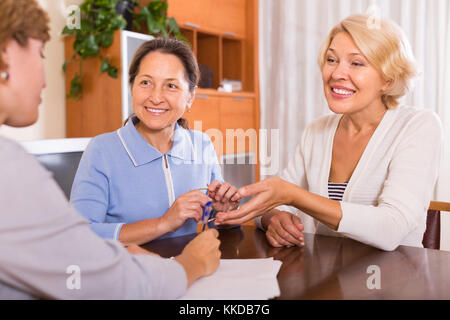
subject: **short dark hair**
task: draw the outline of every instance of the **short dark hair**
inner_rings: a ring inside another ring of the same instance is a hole
[[[132,86],[138,73],[142,61],[144,57],[153,52],[159,52],[174,55],[180,59],[185,69],[186,80],[188,81],[189,87],[189,91],[193,92],[199,81],[200,75],[198,64],[194,54],[191,49],[190,46],[183,41],[171,38],[155,38],[157,39],[149,40],[141,45],[136,52],[132,60],[129,70],[129,84]],[[187,119],[180,118],[178,124],[187,129],[188,127]]]
[[[32,38],[46,42],[50,39],[49,26],[49,18],[47,14],[39,5],[35,0],[0,0],[0,50],[3,50],[9,40],[14,40],[23,47],[27,46],[28,39]],[[0,55],[0,70],[4,70],[7,66],[2,60]]]

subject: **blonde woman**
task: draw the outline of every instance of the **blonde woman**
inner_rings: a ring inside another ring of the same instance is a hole
[[[230,224],[240,223],[255,217],[257,223],[266,233],[267,240],[274,246],[304,245],[302,231],[337,236],[345,236],[384,250],[395,250],[399,244],[422,247],[422,240],[426,225],[426,213],[437,177],[442,139],[442,129],[438,117],[430,111],[399,104],[399,99],[410,89],[410,82],[416,74],[416,65],[407,40],[399,27],[390,20],[382,19],[378,30],[367,27],[368,15],[355,15],[345,19],[332,29],[321,50],[319,57],[319,64],[322,74],[324,92],[329,108],[334,114],[323,116],[308,125],[297,147],[293,158],[280,176],[241,188],[238,193],[242,196],[256,195],[253,199],[238,210],[217,215],[217,223]],[[292,206],[276,208],[281,205]]]
[[[131,245],[126,249],[119,242],[101,239],[90,230],[89,224],[67,201],[63,193],[51,176],[32,155],[28,154],[17,143],[5,138],[0,138],[0,203],[1,207],[0,222],[0,299],[174,299],[183,295],[186,290],[196,279],[214,272],[219,265],[220,257],[218,230],[207,230],[191,241],[180,254],[172,259],[163,259],[135,245]],[[41,92],[46,84],[43,64],[45,43],[49,40],[48,16],[34,0],[0,0],[0,125],[19,127],[29,126],[37,121]]]

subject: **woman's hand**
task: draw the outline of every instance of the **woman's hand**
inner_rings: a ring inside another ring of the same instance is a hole
[[[165,214],[159,218],[160,220],[160,226],[164,231],[164,233],[171,232],[175,231],[183,225],[187,219],[192,218],[197,222],[201,220],[203,208],[207,202],[212,200],[202,192],[198,190],[194,190],[181,195],[180,195]]]
[[[198,278],[212,274],[219,266],[220,262],[221,253],[219,249],[220,242],[218,239],[218,231],[215,229],[209,229],[203,232],[202,232],[195,238],[187,244],[180,255],[174,258],[178,262],[184,267],[188,281],[188,287]]]
[[[266,237],[269,243],[274,247],[281,247],[285,246],[289,247],[293,246],[304,247],[304,237],[302,233],[304,228],[301,222],[300,218],[288,212],[284,211],[273,210],[273,212],[263,216],[261,223],[266,230]]]
[[[295,185],[292,184],[278,177],[273,177],[254,184],[243,187],[231,198],[231,201],[254,195],[255,197],[238,209],[230,212],[222,212],[217,214],[215,224],[242,224],[282,204],[289,204],[291,200],[290,191]]]
[[[241,197],[237,193],[237,189],[233,186],[226,182],[221,183],[215,179],[208,187],[208,194],[213,200],[213,205],[212,203],[213,209],[217,212],[226,212],[237,209],[240,203]]]

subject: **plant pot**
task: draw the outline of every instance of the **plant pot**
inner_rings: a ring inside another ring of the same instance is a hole
[[[134,9],[136,5],[137,4],[132,1],[128,0],[122,0],[117,3],[116,7],[116,11],[117,13],[122,15],[126,21],[127,25],[125,29],[131,31],[133,27],[133,14],[131,13]]]

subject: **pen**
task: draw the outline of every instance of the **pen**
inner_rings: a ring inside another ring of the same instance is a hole
[[[198,190],[203,191],[201,190],[206,191],[209,189],[207,188],[199,188],[191,190],[192,191]]]
[[[210,201],[208,201],[205,205],[203,209],[202,219],[201,220],[203,224],[202,231],[203,232],[206,228],[207,223],[208,223],[213,213],[212,202]]]

